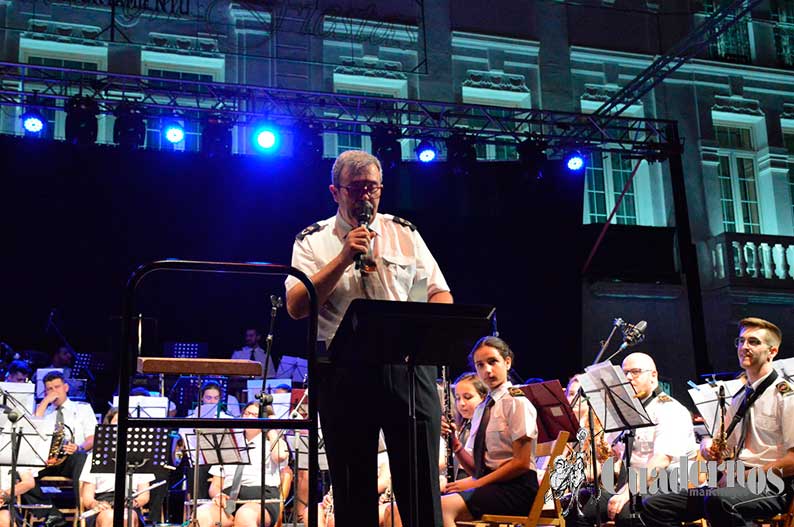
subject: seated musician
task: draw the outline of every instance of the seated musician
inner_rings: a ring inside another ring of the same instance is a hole
[[[528,515],[538,488],[533,451],[538,432],[536,423],[537,411],[520,389],[513,389],[507,374],[513,363],[514,355],[507,343],[497,337],[488,336],[478,340],[468,358],[489,390],[488,397],[476,408],[472,421],[471,433],[465,446],[457,443],[453,449],[462,467],[471,477],[449,483],[442,498],[443,526],[454,527],[456,520],[469,520],[478,518],[485,514]]]
[[[63,440],[58,453],[59,464],[46,467],[39,471],[37,478],[37,488],[26,495],[25,503],[53,505],[51,499],[39,489],[38,479],[47,476],[59,476],[71,478],[75,482],[79,480],[88,451],[92,450],[97,422],[95,413],[89,404],[71,400],[68,395],[69,385],[61,372],[51,371],[44,378],[45,396],[36,408],[35,416],[44,417],[45,422],[54,424],[56,428],[63,428]],[[53,507],[46,521],[48,526],[59,527],[66,524],[61,513]]]
[[[738,337],[735,342],[738,364],[746,375],[748,384],[729,401],[724,422],[723,435],[713,439],[704,439],[700,444],[701,454],[708,460],[727,463],[736,469],[727,471],[716,487],[704,487],[695,492],[683,490],[678,493],[660,493],[643,499],[642,519],[648,527],[665,527],[704,518],[714,527],[744,527],[770,523],[760,521],[785,512],[794,497],[794,388],[789,380],[778,374],[772,363],[779,353],[783,334],[778,326],[767,320],[752,317],[740,320]],[[737,480],[749,483],[751,478],[759,483],[755,489],[747,488],[753,485],[738,484]],[[742,473],[741,466],[748,472]]]
[[[484,383],[480,380],[476,373],[467,372],[460,375],[454,383],[456,416],[455,414],[455,422],[450,425],[442,418],[442,435],[446,437],[451,433],[455,435],[451,441],[453,450],[465,445],[470,435],[472,417],[477,406],[486,398],[488,390]],[[453,480],[463,479],[469,476],[461,467],[457,457],[454,458]]]
[[[23,360],[14,360],[7,366],[5,377],[5,382],[21,383],[25,383],[29,381],[32,371],[28,363]]]
[[[0,527],[10,527],[10,514],[8,505],[10,500],[11,480],[11,471],[10,467],[4,467],[0,475],[0,508]],[[21,496],[35,488],[35,473],[34,469],[26,467],[19,467],[17,471],[17,480],[14,486],[14,496]],[[17,524],[21,523],[18,516]]]
[[[213,466],[210,470],[212,477],[209,493],[212,501],[198,508],[196,515],[200,527],[210,527],[216,525],[223,527],[252,527],[262,525],[266,527],[274,525],[280,513],[280,505],[272,500],[279,500],[280,470],[289,457],[288,448],[284,440],[280,438],[276,430],[267,430],[266,478],[264,483],[265,517],[262,523],[260,515],[260,500],[262,496],[261,468],[262,458],[262,430],[258,428],[244,429],[250,463],[246,465]],[[255,402],[248,404],[244,409],[242,418],[258,418],[259,403]],[[237,500],[246,500],[246,503],[233,503]]]
[[[86,512],[91,511],[93,513],[84,515],[87,527],[112,527],[114,514],[113,505],[115,494],[115,475],[111,473],[100,473],[92,472],[92,457],[90,453],[79,478],[80,486],[80,494],[83,506]],[[144,490],[154,482],[155,478],[154,474],[133,474],[132,482],[137,492]],[[133,525],[139,525],[140,509],[149,502],[149,491],[140,494],[134,498],[132,504],[137,513],[133,515]],[[105,416],[103,422],[107,424],[118,424],[118,408],[111,408]],[[126,519],[126,510],[124,515]]]

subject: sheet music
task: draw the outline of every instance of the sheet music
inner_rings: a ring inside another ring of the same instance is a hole
[[[720,424],[719,417],[718,397],[719,393],[719,386],[725,385],[726,411],[731,402],[733,396],[743,389],[744,383],[739,379],[726,381],[717,381],[713,383],[705,383],[697,386],[697,388],[690,388],[688,392],[691,398],[704,420],[704,425],[711,436],[718,432],[718,428]],[[794,367],[791,371],[794,373]]]
[[[788,358],[784,359],[779,359],[772,362],[773,366],[778,373],[780,377],[784,378],[790,382],[794,382],[794,358]]]
[[[596,414],[604,425],[604,432],[610,432],[646,426],[655,425],[648,415],[640,400],[636,396],[636,392],[628,380],[620,367],[605,361],[585,368],[585,375],[580,376],[581,384]],[[605,385],[612,393],[612,398],[606,392]]]

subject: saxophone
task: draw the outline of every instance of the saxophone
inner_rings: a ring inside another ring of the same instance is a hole
[[[47,466],[56,466],[62,464],[67,458],[70,455],[64,451],[63,447],[72,440],[67,437],[67,431],[69,432],[71,438],[71,432],[64,423],[56,423],[53,431],[52,440],[47,459]]]
[[[710,449],[711,455],[719,462],[732,458],[734,454],[733,450],[728,445],[727,436],[725,428],[725,390],[724,385],[720,385],[718,398],[720,411],[720,430],[718,436],[713,439]]]

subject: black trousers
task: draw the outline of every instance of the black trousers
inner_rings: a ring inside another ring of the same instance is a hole
[[[418,476],[417,486],[419,526],[409,526],[409,494],[410,490],[409,435],[411,431],[408,403],[409,395],[408,370],[406,366],[368,366],[346,367],[326,365],[321,369],[319,410],[333,487],[336,524],[346,527],[370,527],[378,523],[377,478],[378,429],[383,429],[388,450],[393,489],[405,525],[409,527],[440,527],[442,523],[438,467],[441,411],[436,388],[437,367],[422,366],[416,368],[416,396]]]
[[[679,526],[682,521],[692,521],[705,517],[713,526],[724,527],[754,527],[754,519],[770,518],[779,513],[784,512],[791,498],[791,483],[787,481],[787,492],[777,494],[767,491],[757,494],[743,487],[723,488],[704,488],[688,489],[679,493],[662,494],[646,497],[643,501],[642,519],[647,527]]]
[[[593,489],[588,489],[580,491],[579,496],[579,502],[582,514],[581,517],[574,508],[567,518],[567,522],[578,527],[591,527],[597,523],[597,519],[600,515],[601,523],[606,522],[608,518],[607,511],[608,502],[614,495],[606,491],[602,488],[598,499],[594,496]],[[615,521],[616,526],[621,527],[626,527],[630,525],[630,504],[627,503],[616,516]]]
[[[71,478],[74,483],[74,491],[75,497],[78,507],[80,502],[79,487],[79,478],[88,455],[84,452],[77,452],[66,457],[63,463],[59,465],[46,467],[39,472],[36,478],[36,486],[28,492],[23,495],[23,503],[30,504],[47,504],[52,505],[52,499],[42,491],[39,482],[40,478],[46,476],[59,476]],[[55,509],[53,509],[50,515],[60,516],[60,512]]]

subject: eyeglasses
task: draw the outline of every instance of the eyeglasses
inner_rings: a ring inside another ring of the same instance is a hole
[[[736,348],[742,348],[746,342],[751,348],[756,348],[764,344],[761,340],[755,337],[751,337],[747,339],[743,337],[739,337],[734,340]]]
[[[355,199],[359,198],[368,193],[371,197],[376,198],[380,195],[383,188],[383,184],[370,183],[362,185],[341,185],[338,187],[347,191],[349,195]]]
[[[642,373],[652,371],[648,369],[634,368],[633,369],[623,370],[624,374],[628,377],[637,377],[642,374]]]

